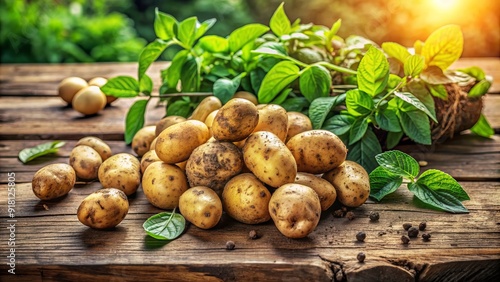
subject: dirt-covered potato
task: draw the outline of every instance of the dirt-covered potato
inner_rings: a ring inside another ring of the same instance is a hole
[[[350,207],[358,207],[365,203],[369,196],[370,192],[370,186],[369,175],[363,167],[357,163],[352,161],[347,160],[338,167],[323,174],[323,178],[330,182],[335,187],[338,201],[345,206]]]
[[[243,156],[246,167],[261,181],[275,188],[287,183],[292,183],[295,179],[297,171],[297,166],[293,155],[283,142],[273,133],[264,131],[259,131],[251,134],[247,139],[243,148]]]
[[[339,137],[332,133],[326,130],[310,130],[298,134],[292,137],[286,144],[295,158],[297,165],[298,172],[306,172],[316,174],[324,173],[338,166],[346,159],[347,153],[347,148]]]
[[[251,102],[255,105],[259,104],[258,103],[258,101],[257,96],[249,92],[245,91],[237,91],[233,96],[233,98],[240,98],[245,99]]]
[[[173,164],[187,160],[195,148],[206,142],[210,137],[210,133],[207,126],[203,122],[196,120],[189,120],[172,125],[161,132],[158,138],[155,146],[155,150],[159,158],[166,163]]]
[[[256,224],[266,222],[271,218],[270,216],[268,207],[271,196],[270,192],[260,180],[251,173],[244,173],[236,176],[229,180],[225,186],[222,195],[222,200],[224,209],[229,216],[243,223],[250,224]]]
[[[81,139],[77,142],[75,146],[85,145],[90,147],[97,151],[103,161],[110,157],[112,153],[111,149],[108,144],[101,139],[97,137],[92,136],[88,136]]]
[[[243,157],[241,151],[233,144],[229,142],[223,142],[215,141],[207,143],[201,145],[194,150],[188,160],[186,166],[186,174],[191,187],[198,186],[205,186],[214,189],[218,195],[221,195],[225,184],[230,179],[241,172],[243,165]]]
[[[59,95],[66,103],[71,104],[73,99],[77,92],[78,92],[82,89],[87,87],[88,83],[83,79],[79,77],[67,77],[61,81],[58,87],[58,93]]]
[[[98,86],[89,86],[84,88],[77,92],[73,98],[72,103],[73,109],[85,115],[92,115],[97,113],[103,109],[106,105],[106,97],[104,93],[100,89]]]
[[[148,166],[152,163],[157,161],[161,161],[156,154],[157,153],[153,150],[151,150],[147,152],[142,156],[140,164],[141,164],[141,173],[143,174]]]
[[[257,108],[253,103],[245,99],[239,98],[233,98],[220,108],[214,119],[211,129],[212,134],[214,138],[220,141],[226,141],[233,142],[242,140],[252,133],[258,123],[259,115]]]
[[[78,220],[83,224],[92,228],[99,229],[106,229],[115,227],[124,219],[128,212],[129,208],[129,203],[126,195],[121,190],[114,188],[105,188],[94,192],[84,199],[78,208],[77,213]]]
[[[100,88],[105,85],[108,81],[106,78],[102,77],[95,77],[88,81],[89,86],[90,85],[94,85],[100,87]],[[116,100],[117,100],[117,97],[111,96],[106,95],[106,100],[107,104],[110,104]]]
[[[192,114],[188,119],[193,120],[198,120],[204,122],[209,114],[214,111],[219,109],[223,106],[221,102],[217,97],[213,96],[208,96],[202,100],[194,110]]]
[[[321,206],[319,198],[316,192],[311,188],[302,184],[290,183],[280,187],[272,194],[269,205],[269,212],[278,230],[285,236],[289,238],[302,238],[314,231],[319,222],[321,213]]]
[[[173,115],[174,116],[168,116],[162,119],[156,123],[156,127],[155,134],[157,136],[165,129],[170,126],[187,120],[187,119],[181,116],[177,116]]]
[[[320,177],[313,174],[298,172],[295,179],[295,183],[301,184],[309,187],[313,189],[317,193],[320,200],[322,212],[326,210],[331,206],[332,206],[335,201],[337,196],[336,191],[334,187],[331,183],[324,179]]]
[[[42,200],[52,200],[68,194],[74,186],[76,179],[76,175],[74,169],[70,165],[61,163],[51,164],[43,167],[34,174],[32,181],[32,189],[36,197]]]
[[[206,121],[204,121],[208,128],[209,128],[209,129],[211,133],[211,128],[216,115],[218,112],[218,110],[216,110],[210,113],[209,114],[205,120]]]
[[[288,126],[288,116],[286,110],[282,107],[278,105],[274,104],[270,104],[258,110],[259,114],[259,119],[258,123],[253,132],[262,131],[266,131],[274,133],[281,141],[285,142],[287,136]]]
[[[222,217],[222,204],[218,195],[210,188],[202,186],[196,186],[198,187],[193,187],[184,192],[180,197],[179,202],[179,211],[187,220],[196,226],[203,229],[209,229],[215,227]]]
[[[134,136],[131,144],[132,148],[136,154],[140,157],[150,150],[150,147],[152,142],[156,137],[155,133],[156,127],[156,126],[152,125],[154,126],[146,126],[140,129]]]
[[[142,179],[142,188],[146,197],[151,204],[162,209],[173,209],[179,206],[179,197],[189,188],[185,174],[180,168],[175,165],[167,164],[163,162],[154,162],[147,167]]]
[[[139,160],[133,155],[126,153],[120,153],[112,156],[103,162],[98,172],[99,181],[100,181],[104,188],[116,188],[121,190],[128,196],[136,192],[141,182],[141,171],[140,173],[141,166]]]
[[[69,163],[75,171],[77,177],[84,180],[91,180],[96,179],[98,175],[98,171],[102,163],[102,159],[98,152],[89,146],[85,145],[81,145],[72,149],[69,158]]]
[[[312,130],[312,124],[308,116],[299,112],[287,112],[288,118],[288,128],[286,142],[292,137],[300,133],[307,131]]]

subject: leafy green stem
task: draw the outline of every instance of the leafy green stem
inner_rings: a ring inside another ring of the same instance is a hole
[[[356,75],[357,73],[356,71],[346,68],[339,66],[326,62],[320,62],[315,64],[320,65],[335,71],[349,74]]]
[[[398,83],[398,84],[395,88],[390,91],[380,99],[377,103],[374,108],[374,111],[379,108],[380,104],[389,97],[395,92],[400,89],[400,88],[403,84],[403,81],[402,81]]]

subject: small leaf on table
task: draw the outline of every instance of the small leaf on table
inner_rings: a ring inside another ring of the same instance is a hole
[[[181,235],[185,228],[185,218],[181,214],[175,213],[175,209],[173,212],[162,212],[155,215],[149,218],[144,222],[143,227],[147,234],[152,237],[156,239],[163,240],[173,240]]]
[[[383,168],[384,167],[379,166],[374,170],[370,173],[370,196],[378,201],[387,195],[392,193],[398,189],[402,185],[403,177],[392,173]]]
[[[60,147],[64,146],[66,142],[60,141],[52,141],[54,142],[49,142],[37,145],[37,146],[29,148],[26,148],[20,151],[18,155],[19,159],[24,163],[26,163],[36,158],[49,154],[56,153]]]

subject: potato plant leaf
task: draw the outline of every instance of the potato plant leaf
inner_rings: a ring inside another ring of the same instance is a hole
[[[389,151],[377,155],[375,158],[378,164],[390,173],[404,177],[408,179],[412,180],[417,177],[420,169],[418,162],[414,158],[407,154],[397,150]]]
[[[448,101],[448,94],[444,85],[439,84],[435,85],[429,84],[427,85],[432,96],[439,98],[446,101],[447,99]]]
[[[157,7],[155,10],[156,17],[155,15],[154,27],[155,33],[157,37],[165,41],[167,41],[175,37],[174,28],[174,27],[177,23],[177,20],[172,16],[159,11]]]
[[[127,145],[131,143],[134,136],[139,130],[143,127],[145,119],[144,114],[145,116],[146,107],[150,99],[142,99],[138,100],[130,107],[125,120],[125,133],[124,131],[125,142]]]
[[[401,129],[400,123],[395,110],[390,108],[384,108],[386,109],[381,109],[375,113],[375,120],[378,126],[385,131],[396,132],[402,131],[402,127]]]
[[[106,84],[101,87],[101,91],[107,95],[121,98],[126,97],[137,97],[140,93],[140,87],[138,81],[134,78],[130,76],[118,76],[109,79]]]
[[[356,116],[364,116],[370,114],[374,107],[374,103],[372,97],[366,93],[358,89],[353,89],[355,90],[350,90],[346,92],[346,104],[347,110],[351,115]]]
[[[326,97],[321,97],[314,100],[312,102],[310,105],[308,114],[314,129],[318,129],[322,128],[324,122],[328,114],[330,113],[331,109],[340,104],[344,101],[346,95],[338,95],[340,96]]]
[[[378,140],[374,132],[369,128],[366,132],[362,139],[352,145],[348,145],[348,152],[347,159],[354,161],[362,165],[368,173],[369,173],[377,167],[377,163],[374,156],[375,156],[383,151]]]
[[[38,157],[50,154],[55,153],[59,150],[58,149],[65,145],[65,142],[61,141],[51,141],[53,142],[49,142],[41,144],[40,144],[34,147],[22,149],[19,153],[18,156],[20,160],[24,163],[26,163]]]
[[[241,75],[231,79],[225,78],[221,78],[216,81],[213,86],[213,92],[215,97],[219,98],[219,99],[222,103],[223,104],[227,103],[233,96],[236,92],[240,84],[242,76]]]
[[[186,49],[192,47],[194,42],[196,38],[196,32],[197,22],[198,22],[196,17],[189,17],[178,24],[178,28],[177,35],[178,40],[183,43]]]
[[[422,57],[423,55],[427,66],[436,66],[445,71],[461,56],[463,49],[463,35],[459,26],[457,25],[446,25],[433,32],[427,39],[422,48]]]
[[[424,59],[422,56],[418,55],[412,55],[408,57],[404,63],[404,71],[405,75],[411,77],[415,77],[417,76],[423,71],[424,67]]]
[[[284,10],[284,2],[282,2],[271,17],[269,26],[273,32],[274,33],[279,37],[290,33],[292,29],[291,28],[291,23],[286,14]]]
[[[201,47],[201,48],[212,53],[224,53],[228,51],[229,49],[228,41],[226,38],[215,35],[208,35],[203,37],[198,41]]]
[[[491,83],[485,79],[480,81],[473,86],[468,93],[468,97],[471,98],[477,98],[482,96],[486,94],[491,86]]]
[[[363,91],[372,96],[374,96],[382,92],[386,88],[389,75],[389,64],[383,53],[375,47],[371,46],[368,50],[365,55],[361,60],[357,72],[357,76],[358,86],[359,90]]]
[[[332,82],[330,73],[327,69],[318,65],[314,65],[304,70],[300,76],[299,82],[300,90],[303,96],[307,98],[310,102],[319,97],[325,97],[329,95]]]
[[[434,208],[452,213],[467,213],[469,212],[457,198],[443,190],[440,191],[429,189],[421,183],[409,183],[408,188],[419,200],[428,205]]]
[[[148,75],[144,74],[139,84],[140,92],[144,94],[149,96],[151,93],[153,89],[153,82],[151,78]]]
[[[368,122],[366,117],[357,117],[354,122],[351,126],[349,133],[349,141],[348,145],[352,145],[361,139],[365,134],[368,129]]]
[[[403,181],[403,177],[392,173],[383,168],[384,167],[379,166],[371,172],[369,176],[370,178],[370,196],[378,201],[381,201],[383,197],[387,196],[395,191],[401,186]]]
[[[173,240],[179,237],[184,231],[186,222],[184,217],[180,214],[176,213],[175,210],[171,212],[162,212],[157,214],[150,217],[144,222],[143,227],[147,234],[152,237],[159,240]]]
[[[404,64],[407,58],[411,55],[407,48],[397,43],[393,42],[383,42],[381,46],[384,52],[390,57],[394,58],[400,62],[402,64]]]
[[[323,129],[330,131],[335,134],[339,136],[348,133],[356,119],[354,116],[347,114],[339,114],[333,116],[325,121],[322,128]]]
[[[242,48],[248,43],[254,40],[268,31],[270,31],[268,27],[264,25],[255,23],[253,24],[248,24],[233,31],[229,36],[228,40],[229,48],[231,52],[236,52]]]
[[[438,122],[434,112],[429,111],[429,109],[416,97],[411,93],[409,92],[401,92],[397,91],[393,93],[395,94],[394,95],[398,97],[407,103],[412,105],[419,110],[423,112],[436,122]],[[434,103],[432,103],[432,106],[434,106]],[[434,109],[435,108],[431,109],[434,110]]]
[[[258,93],[258,99],[260,103],[268,103],[272,101],[284,88],[291,84],[294,80],[298,78],[300,69],[292,62],[288,61],[282,61],[275,65],[267,74],[264,78]]]
[[[488,138],[494,135],[495,133],[494,129],[491,126],[488,122],[483,114],[481,114],[479,119],[476,123],[470,130],[475,134],[484,137]]]

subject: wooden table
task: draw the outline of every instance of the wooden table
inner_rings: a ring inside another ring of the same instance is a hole
[[[133,99],[120,99],[97,116],[84,117],[66,106],[56,95],[57,84],[66,76],[78,76],[88,79],[96,76],[135,75],[137,64],[17,65],[0,65],[0,171],[0,281],[167,281],[176,280],[221,281],[367,281],[500,281],[500,119],[500,58],[484,58],[480,59],[462,59],[454,67],[479,65],[496,79],[490,93],[486,96],[484,112],[497,133],[490,140],[466,134],[438,146],[411,146],[402,148],[417,158],[429,162],[428,168],[439,168],[456,178],[472,198],[464,203],[471,213],[456,215],[424,209],[415,205],[411,194],[403,187],[379,203],[371,201],[354,210],[355,219],[335,218],[330,211],[324,213],[317,229],[306,238],[298,240],[288,239],[281,235],[271,222],[254,226],[241,224],[225,216],[217,227],[208,231],[189,225],[182,237],[170,242],[158,241],[146,236],[141,224],[150,216],[161,211],[149,204],[140,189],[130,200],[131,206],[126,218],[115,230],[97,231],[83,226],[76,218],[77,207],[85,196],[100,187],[98,182],[77,184],[69,195],[57,201],[39,201],[31,191],[31,180],[35,171],[50,163],[67,163],[69,153],[77,139],[91,134],[108,141],[114,152],[133,152],[123,141],[124,116]],[[68,141],[57,155],[44,157],[24,165],[16,157],[20,150],[51,139]],[[401,243],[402,223],[418,224],[425,220],[432,237],[430,242],[414,238],[407,246]],[[7,201],[8,173],[15,173],[15,218],[8,218]],[[164,108],[151,103],[146,122],[151,124],[163,117]],[[8,274],[11,251],[8,239],[15,236],[15,275]],[[149,73],[158,82],[160,69],[165,67],[165,63],[156,63]],[[368,214],[372,211],[380,212],[380,219],[377,223],[369,222]],[[359,230],[368,234],[364,243],[356,242],[355,235]],[[257,230],[261,237],[255,241],[248,238],[249,230]],[[355,257],[360,251],[366,254],[365,263],[359,263]],[[225,246],[228,239],[235,242],[236,248],[229,252]],[[15,223],[15,230],[9,230],[10,225]]]

